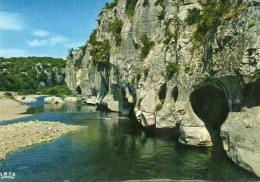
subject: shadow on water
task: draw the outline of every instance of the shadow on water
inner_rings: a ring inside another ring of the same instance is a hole
[[[60,121],[64,123],[72,124],[87,125],[88,127],[77,132],[65,135],[57,140],[43,144],[37,145],[15,152],[8,156],[6,160],[0,162],[0,171],[11,171],[16,173],[16,178],[12,181],[62,181],[66,180],[73,181],[106,181],[125,180],[158,179],[193,180],[193,179],[212,180],[221,180],[246,181],[258,179],[250,173],[245,172],[228,160],[219,156],[214,154],[214,148],[204,148],[186,147],[178,143],[178,136],[169,132],[162,131],[142,130],[134,120],[125,117],[117,113],[101,112],[91,112],[95,109],[91,106],[81,105],[79,110],[79,105],[71,104],[60,108],[55,106],[43,106],[43,112],[27,118],[22,118],[24,122],[28,121],[34,118],[38,118],[38,120]]]

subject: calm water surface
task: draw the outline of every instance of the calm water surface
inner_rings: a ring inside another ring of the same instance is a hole
[[[67,134],[54,141],[22,149],[12,153],[4,160],[0,162],[0,172],[15,172],[16,176],[14,180],[2,180],[5,181],[44,181],[104,181],[146,179],[172,179],[179,180],[183,179],[187,180],[198,179],[202,180],[241,181],[256,181],[259,179],[252,174],[238,167],[226,157],[220,146],[216,146],[213,148],[204,148],[186,147],[178,143],[178,135],[161,132],[144,131],[137,126],[135,121],[128,118],[124,118],[116,113],[97,112],[95,107],[83,105],[68,103],[63,106],[43,105],[42,98],[38,102],[30,105],[29,113],[34,113],[35,115],[17,120],[2,122],[1,125],[13,123],[20,121],[24,122],[37,119],[40,121],[58,121],[69,124],[85,125],[89,127],[80,130],[75,133]]]

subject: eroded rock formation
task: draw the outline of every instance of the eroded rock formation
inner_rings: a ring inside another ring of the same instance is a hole
[[[185,21],[189,11],[195,7],[202,10],[203,1],[188,0],[164,1],[152,0],[148,1],[140,0],[136,3],[133,16],[129,15],[126,10],[128,6],[126,0],[120,0],[104,7],[99,15],[96,37],[97,41],[109,41],[111,45],[110,54],[101,58],[100,65],[109,60],[109,66],[103,69],[97,66],[97,61],[92,50],[95,46],[90,43],[77,50],[70,52],[67,59],[66,74],[66,83],[74,94],[80,94],[86,99],[86,103],[102,105],[113,111],[128,113],[131,107],[139,123],[146,127],[169,128],[180,126],[180,142],[188,145],[205,146],[212,146],[212,139],[205,119],[219,118],[220,124],[213,125],[219,127],[224,123],[221,132],[225,149],[230,157],[239,165],[258,174],[260,170],[259,165],[250,165],[246,158],[239,158],[239,154],[259,158],[259,137],[260,131],[258,125],[260,121],[257,115],[250,111],[259,104],[259,92],[254,92],[249,100],[245,90],[260,77],[260,3],[256,0],[231,0],[232,7],[221,18],[221,23],[214,32],[210,32],[205,42],[199,45],[194,43],[194,33],[197,29],[197,25],[188,25]],[[242,119],[236,124],[237,115],[246,113],[240,111],[245,107],[251,107],[247,113],[252,119],[253,123],[251,129],[245,126]],[[109,27],[115,19],[122,20],[123,24],[120,34],[121,42],[119,38],[114,36]],[[142,48],[144,44],[140,39],[145,34],[153,43],[147,57],[143,56]],[[209,109],[203,110],[198,103],[206,97],[207,90],[212,93],[204,103],[209,102]],[[254,138],[256,146],[253,150],[252,146],[247,147],[251,141],[250,135]],[[250,130],[245,136],[239,131]],[[241,140],[233,140],[237,133]],[[213,117],[202,113],[211,112]],[[239,141],[246,141],[243,145],[238,144]],[[217,107],[221,107],[222,112],[217,111]],[[211,92],[212,88],[217,92]],[[255,104],[254,99],[258,99]],[[167,33],[171,32],[170,37]],[[243,161],[242,165],[239,161]]]

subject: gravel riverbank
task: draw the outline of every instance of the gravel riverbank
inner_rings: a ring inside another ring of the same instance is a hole
[[[55,122],[50,122],[31,121],[29,122],[23,122],[2,126],[0,126],[0,160],[1,160],[5,159],[6,155],[11,152],[21,148],[25,148],[25,147],[45,142],[51,141],[60,137],[64,134],[75,131],[82,128],[86,127],[87,126],[68,125],[63,123]]]

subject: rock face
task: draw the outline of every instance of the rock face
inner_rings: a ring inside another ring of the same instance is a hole
[[[144,0],[140,0],[136,3],[133,17],[126,13],[127,0],[118,0],[117,3],[109,4],[103,8],[99,15],[96,37],[96,41],[104,41],[108,39],[111,45],[109,57],[109,67],[102,70],[98,68],[93,51],[95,46],[90,43],[70,53],[67,58],[66,75],[65,81],[74,94],[80,93],[90,103],[97,103],[111,110],[126,113],[133,110],[138,122],[146,127],[171,128],[179,126],[181,134],[180,142],[187,145],[204,146],[212,146],[211,136],[206,127],[203,117],[199,117],[195,114],[190,97],[192,93],[204,86],[213,86],[223,93],[228,104],[228,112],[240,112],[242,107],[247,106],[246,100],[247,96],[245,90],[251,84],[257,82],[260,77],[260,3],[255,0],[231,0],[232,8],[223,16],[220,24],[215,32],[211,32],[204,44],[195,46],[193,37],[197,27],[196,25],[189,26],[185,21],[189,9],[197,8],[201,9],[202,5],[197,0],[171,1],[167,0],[163,1],[165,9],[155,0],[150,0],[146,6]],[[109,27],[117,19],[122,20],[123,24],[121,32],[121,41],[119,45]],[[148,39],[154,43],[147,57],[141,56],[144,45],[139,38],[145,33]],[[259,129],[255,129],[251,135],[260,134]],[[169,31],[174,35],[170,38],[166,35]],[[106,61],[107,57],[103,56],[101,61]],[[257,101],[252,107],[260,105]],[[255,94],[253,100],[260,96]],[[176,71],[172,71],[175,65]],[[227,128],[232,132],[233,128]]]
[[[51,104],[64,104],[64,100],[58,97],[47,97],[45,98],[44,99],[44,103]]]
[[[223,140],[224,148],[230,158],[236,163],[242,167],[250,171],[255,173],[256,175],[260,176],[260,121],[260,107],[256,107],[252,108],[244,108],[241,113],[235,112],[231,112],[228,117],[225,123],[221,128],[221,136]]]

